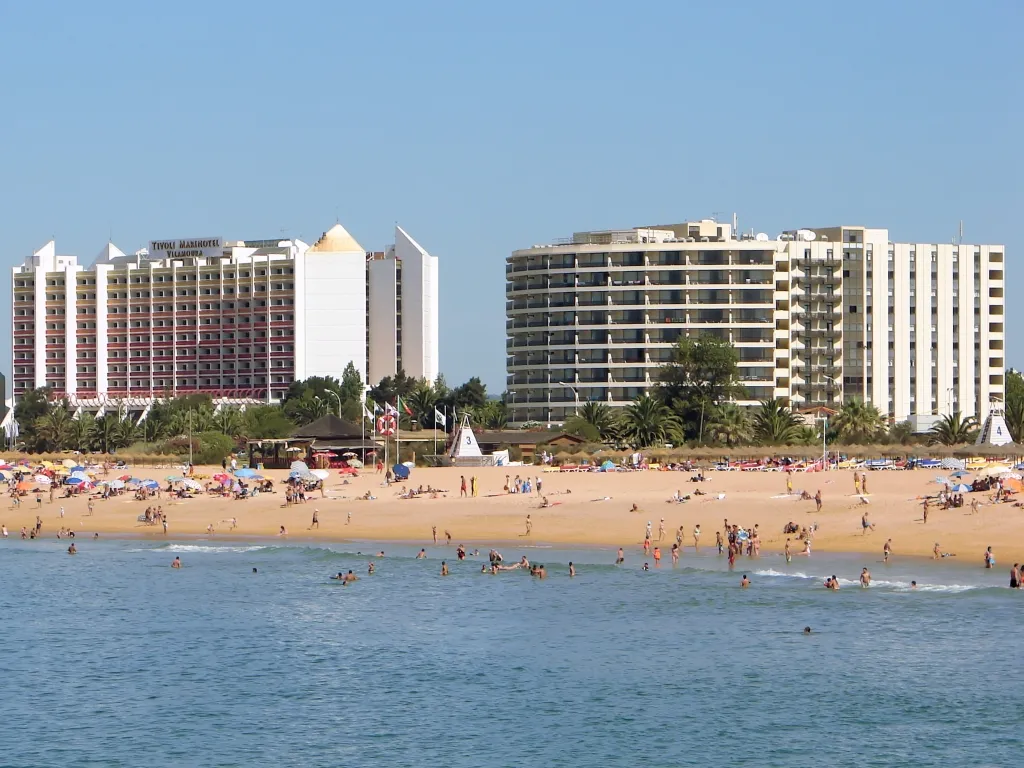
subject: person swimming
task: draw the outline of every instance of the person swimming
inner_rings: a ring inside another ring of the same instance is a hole
[[[171,567],[173,568],[180,569],[182,566],[180,556],[176,556],[172,562]]]

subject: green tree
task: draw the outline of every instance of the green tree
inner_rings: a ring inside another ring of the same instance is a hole
[[[139,431],[131,417],[127,417],[118,421],[113,431],[114,444],[116,448],[125,448],[133,444],[138,437]]]
[[[342,403],[356,402],[361,403],[363,399],[364,389],[362,378],[352,362],[350,361],[346,366],[343,372],[339,390],[340,399]]]
[[[397,397],[404,399],[411,394],[419,382],[414,378],[408,377],[404,371],[400,369],[394,377],[386,376],[379,381],[377,385],[371,387],[368,394],[369,399],[379,404],[389,403],[394,405]]]
[[[20,441],[24,443],[26,450],[37,451],[45,450],[45,441],[38,436],[36,430],[36,424],[40,417],[49,414],[52,407],[52,390],[44,387],[30,390],[18,396],[16,402],[14,410],[14,416],[20,427]]]
[[[753,433],[751,422],[746,410],[732,403],[721,403],[713,411],[707,423],[705,434],[731,447],[749,442]]]
[[[413,417],[423,429],[434,429],[434,410],[437,400],[432,387],[422,380],[416,387],[403,401],[404,405],[413,411]]]
[[[625,408],[623,430],[625,440],[635,448],[644,448],[668,442],[678,442],[682,434],[682,426],[678,418],[663,401],[645,392]]]
[[[863,444],[877,441],[886,432],[885,421],[875,406],[858,398],[850,398],[843,403],[838,413],[831,424],[840,440],[847,443],[856,443]]]
[[[247,407],[244,416],[244,432],[249,439],[280,439],[290,435],[295,426],[287,417],[281,408],[271,405]]]
[[[929,444],[956,445],[974,442],[978,425],[976,420],[973,416],[963,417],[959,411],[955,411],[952,415],[943,415],[940,420],[932,428],[929,433]]]
[[[1024,437],[1024,397],[1011,399],[1007,398],[1005,409],[1005,419],[1009,430],[1014,441],[1019,443]]]
[[[754,418],[753,428],[755,440],[764,445],[773,445],[792,444],[796,440],[799,430],[802,425],[800,420],[792,413],[790,409],[775,399],[762,400],[760,409]]]
[[[285,415],[298,425],[306,425],[330,413],[333,409],[327,399],[315,394],[312,390],[308,390],[299,398],[290,400],[284,403],[283,408]]]
[[[89,413],[81,413],[77,419],[72,419],[69,426],[68,443],[70,448],[83,452],[88,452],[92,446],[92,437],[95,419],[93,415]]]
[[[245,429],[246,423],[242,413],[238,408],[222,406],[220,411],[215,414],[214,418],[214,422],[216,429],[232,438],[238,443],[246,439]]]
[[[715,408],[721,403],[743,395],[743,388],[738,382],[738,351],[726,341],[713,336],[681,337],[673,348],[671,361],[658,371],[659,384],[658,395],[680,417],[687,438],[703,439],[703,429]]]
[[[592,442],[614,443],[618,439],[620,432],[621,420],[619,414],[607,405],[596,401],[586,401],[581,404],[577,413],[567,419],[564,426],[567,433],[581,436]]]
[[[481,381],[479,377],[472,377],[466,382],[455,389],[451,395],[452,405],[461,411],[469,409],[472,410],[481,408],[486,404],[487,400],[486,386]]]
[[[889,428],[889,436],[892,441],[903,445],[907,445],[913,442],[913,437],[914,431],[913,426],[909,420],[895,423]]]
[[[287,412],[289,404],[293,401],[316,396],[323,400],[327,401],[331,412],[336,412],[339,404],[335,397],[344,402],[342,391],[342,383],[332,376],[314,376],[306,379],[293,381],[290,385],[281,403]],[[358,374],[352,365],[352,371],[358,379]],[[359,398],[361,391],[354,396]],[[351,387],[351,380],[348,385]]]

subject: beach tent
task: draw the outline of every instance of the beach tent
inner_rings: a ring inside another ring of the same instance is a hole
[[[393,465],[393,470],[394,474],[397,479],[404,480],[408,479],[410,475],[410,468],[401,463]]]
[[[257,471],[253,469],[249,468],[238,469],[235,473],[235,476],[241,478],[254,478],[259,476]]]
[[[615,463],[610,460],[605,460],[601,465],[601,470],[606,472],[609,471],[615,471],[616,467]]]

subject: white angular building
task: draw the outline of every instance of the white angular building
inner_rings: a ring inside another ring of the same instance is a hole
[[[279,400],[293,380],[316,376],[340,377],[350,361],[365,379],[374,365],[367,339],[374,336],[385,367],[400,359],[412,363],[417,375],[437,375],[437,261],[398,228],[392,261],[407,264],[400,294],[395,284],[378,286],[372,306],[368,284],[373,257],[338,223],[311,246],[299,240],[226,241],[216,236],[152,241],[147,249],[128,255],[109,242],[89,267],[79,264],[76,256],[59,255],[52,240],[12,270],[12,395],[46,385],[75,404],[93,408],[112,401],[142,406],[154,399],[202,392],[224,401],[263,402]],[[384,341],[398,322],[405,338],[391,334],[391,348]],[[379,316],[384,330],[373,328]]]
[[[575,233],[569,241],[514,251],[506,263],[507,385],[512,423],[562,421],[573,412],[577,398],[622,406],[657,383],[657,369],[670,359],[673,345],[680,336],[714,335],[736,347],[747,406],[774,396],[795,408],[840,405],[844,397],[862,397],[894,421],[909,419],[926,429],[938,415],[955,411],[985,419],[990,402],[1003,399],[1005,356],[1005,248],[998,245],[891,243],[886,230],[852,226],[787,231],[773,239],[764,234],[736,237],[728,224],[705,220],[633,229]]]
[[[370,318],[368,342],[369,382],[376,383],[386,376],[394,376],[400,368],[410,377],[433,380],[439,372],[438,350],[439,340],[438,316],[439,312],[438,259],[431,255],[400,227],[396,227],[394,244],[384,253],[376,254],[367,262]]]

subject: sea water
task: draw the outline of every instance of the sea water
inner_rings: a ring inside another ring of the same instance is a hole
[[[558,550],[512,544],[501,548],[508,563],[524,554],[549,569],[543,582],[522,572],[481,575],[482,556],[458,563],[453,548],[428,546],[429,559],[415,560],[419,545],[363,543],[316,546],[297,543],[93,541],[79,537],[77,557],[66,555],[67,541],[0,541],[0,630],[3,640],[0,679],[0,765],[21,766],[714,766],[1007,766],[1020,761],[1022,717],[1019,636],[1024,593],[1006,589],[1005,567],[989,573],[973,560],[938,562],[853,556],[741,559],[733,572],[711,549],[644,573],[642,553],[628,552],[625,567],[614,567],[615,550]],[[362,578],[348,587],[327,578],[350,568]],[[870,567],[876,581],[869,590],[855,586],[862,565]],[[824,590],[821,579],[834,573],[842,579],[839,593]],[[368,577],[366,552],[387,551]],[[441,558],[448,560],[451,577],[439,577]],[[579,576],[568,579],[567,561],[576,562]],[[753,580],[747,591],[738,587],[743,572]],[[179,555],[183,569],[168,567]]]

